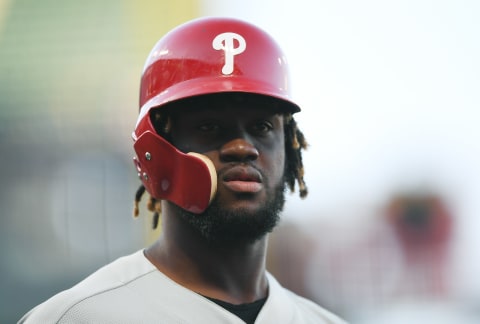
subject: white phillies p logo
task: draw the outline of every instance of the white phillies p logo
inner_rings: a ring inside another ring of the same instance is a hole
[[[223,50],[225,53],[225,63],[222,69],[222,73],[226,75],[231,74],[234,68],[234,56],[239,54],[245,51],[246,47],[246,42],[244,38],[240,35],[235,33],[230,32],[226,32],[218,35],[213,39],[212,45],[215,50]],[[234,40],[238,40],[238,47],[234,47],[235,45]]]

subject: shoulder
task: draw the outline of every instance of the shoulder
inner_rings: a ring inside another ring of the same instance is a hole
[[[280,285],[276,279],[272,275],[268,274],[270,293],[267,303],[270,308],[274,310],[281,306],[281,315],[285,323],[293,323],[297,324],[302,323],[310,323],[339,324],[346,324],[346,322],[339,317],[328,310],[308,299],[298,295]],[[280,316],[278,313],[271,316]],[[270,318],[270,315],[266,317]]]
[[[140,278],[147,275],[155,270],[154,266],[145,259],[143,255],[143,251],[139,251],[131,255],[120,258],[101,268],[71,288],[61,292],[36,307],[26,314],[18,323],[62,323],[67,321],[81,309],[86,305],[95,305],[94,313],[108,308],[107,305],[103,305],[104,301],[110,298],[104,299],[104,295],[118,295],[123,290],[128,290],[128,286]],[[78,314],[78,316],[83,316],[86,314]]]
[[[317,304],[312,301],[298,295],[288,290],[285,291],[290,295],[290,297],[295,303],[298,309],[299,313],[301,313],[303,317],[309,320],[321,319],[324,321],[320,323],[337,324],[346,324],[346,322],[333,313]]]

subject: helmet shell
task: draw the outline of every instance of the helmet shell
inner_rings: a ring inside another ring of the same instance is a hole
[[[216,187],[216,177],[209,162],[197,156],[180,152],[156,132],[150,119],[150,111],[175,101],[191,97],[226,92],[236,92],[257,94],[278,99],[283,110],[293,113],[300,111],[299,106],[290,100],[289,72],[284,54],[272,37],[254,25],[237,19],[208,17],[190,21],[174,29],[158,41],[151,51],[145,63],[141,79],[139,105],[140,110],[135,129],[132,135],[137,156],[135,162],[139,174],[148,192],[156,198],[169,200],[194,213],[200,213],[207,208],[215,193]],[[206,181],[198,181],[192,184],[191,179],[198,179],[200,172]],[[171,184],[167,190],[161,186],[162,182]],[[145,160],[145,156],[151,156],[155,152],[155,159]],[[175,175],[182,172],[182,177]]]
[[[286,59],[281,49],[271,36],[254,25],[237,19],[208,17],[194,20],[186,23],[174,29],[157,42],[151,51],[145,63],[141,79],[139,104],[140,112],[137,123],[137,128],[144,117],[148,118],[150,108],[155,108],[176,100],[194,96],[222,92],[245,92],[269,96],[285,101],[287,109],[294,113],[301,110],[290,98],[289,72]],[[138,130],[135,135],[139,136],[142,130]]]

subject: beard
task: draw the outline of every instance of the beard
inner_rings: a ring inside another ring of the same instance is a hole
[[[262,207],[253,212],[245,209],[230,210],[222,207],[217,198],[215,198],[206,210],[201,214],[193,214],[175,205],[172,206],[186,223],[205,239],[207,243],[218,245],[220,244],[229,246],[241,243],[253,243],[262,238],[273,230],[279,222],[280,218],[280,213],[283,209],[285,201],[285,185],[283,182],[275,188],[273,193]]]

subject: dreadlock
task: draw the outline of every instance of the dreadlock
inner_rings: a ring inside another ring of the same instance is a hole
[[[300,198],[305,198],[307,196],[308,192],[304,178],[304,170],[302,156],[302,151],[307,149],[308,145],[305,139],[304,135],[298,127],[296,122],[292,115],[289,114],[285,116],[285,123],[284,127],[285,139],[286,161],[284,178],[285,176],[285,182],[288,186],[291,192],[295,192],[295,185],[298,181],[299,191]]]
[[[302,150],[306,150],[308,145],[305,139],[304,135],[298,127],[296,122],[291,113],[284,113],[285,157],[285,170],[284,175],[285,183],[291,192],[295,192],[295,188],[297,183],[299,188],[299,197],[304,198],[308,195],[308,190],[304,178],[304,170],[302,156]],[[167,114],[160,114],[157,110],[152,113],[152,122],[157,133],[166,139],[170,140],[171,121]],[[161,201],[151,196],[150,197],[147,203],[147,209],[153,213],[152,228],[156,229],[158,225],[161,212]],[[138,217],[139,213],[139,203],[145,191],[145,186],[141,184],[135,194],[134,209],[134,218]]]

